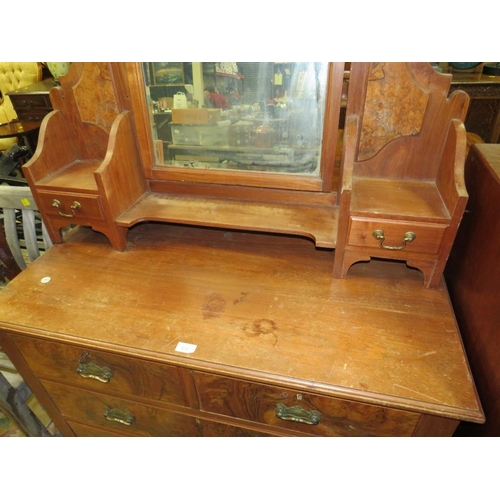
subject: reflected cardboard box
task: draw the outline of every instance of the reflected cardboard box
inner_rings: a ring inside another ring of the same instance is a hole
[[[230,121],[222,121],[215,124],[201,124],[173,123],[171,124],[173,144],[178,145],[207,146],[228,146],[228,133]]]
[[[184,109],[172,109],[172,122],[175,123],[198,124],[213,124],[219,122],[221,119],[221,110],[217,108],[188,108]]]

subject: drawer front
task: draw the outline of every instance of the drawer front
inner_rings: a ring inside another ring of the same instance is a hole
[[[351,217],[350,221],[348,245],[367,247],[375,249],[380,249],[380,241],[373,236],[374,231],[383,231],[384,238],[383,245],[387,247],[401,247],[406,233],[413,232],[416,236],[414,240],[406,243],[406,248],[398,250],[382,249],[393,257],[398,254],[403,254],[408,251],[430,254],[436,254],[439,250],[446,226],[438,224],[411,222],[396,222],[391,220],[359,218]]]
[[[201,429],[201,435],[204,437],[272,437],[272,435],[257,431],[220,423],[196,419],[198,425]],[[135,436],[124,429],[120,429],[120,434],[115,429],[111,430],[100,427],[95,427],[69,420],[67,422],[77,437],[114,437]]]
[[[200,401],[200,409],[208,412],[225,415],[273,426],[299,433],[322,436],[411,436],[419,418],[419,414],[347,401],[330,397],[321,396],[234,379],[212,375],[200,372],[193,372]],[[294,418],[300,421],[289,420]]]
[[[78,193],[64,193],[53,191],[48,191],[38,190],[38,194],[40,199],[40,204],[39,209],[48,215],[61,217],[70,221],[74,219],[74,221],[91,219],[96,220],[105,220],[105,216],[101,204],[100,199],[98,195],[89,195]],[[58,207],[54,206],[54,202],[58,202]]]
[[[87,350],[54,342],[31,339],[15,336],[13,340],[23,356],[37,376],[42,379],[49,379],[66,383],[90,390],[108,393],[116,393],[146,398],[184,406],[186,405],[180,380],[178,368],[173,366],[139,360],[97,351]]]
[[[52,105],[48,93],[46,94],[9,94],[11,101],[13,106],[16,111],[23,108],[32,108],[45,109],[49,111],[52,110]]]
[[[176,437],[187,436],[201,436],[201,427],[195,418],[151,406],[81,389],[50,381],[43,381],[44,386],[61,413],[66,418],[93,427],[98,427],[112,432],[140,436]]]
[[[45,110],[33,108],[23,108],[15,110],[19,120],[28,121],[42,121],[43,119],[51,110]]]

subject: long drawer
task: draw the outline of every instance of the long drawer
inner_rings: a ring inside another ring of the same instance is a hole
[[[86,437],[117,436],[154,436],[158,437],[169,436],[230,437],[258,437],[271,435],[257,430],[211,421],[162,409],[146,404],[141,404],[123,399],[79,389],[55,382],[49,381],[44,381],[44,386],[64,417],[77,436]]]
[[[100,393],[92,392],[51,381],[43,381],[44,386],[61,413],[67,419],[82,423],[88,426],[107,429],[115,433],[123,433],[140,436],[175,437],[188,436],[201,436],[201,428],[196,418],[145,404],[138,403]]]
[[[16,335],[13,340],[35,374],[41,379],[53,380],[77,386],[85,389],[107,393],[130,395],[184,406],[188,404],[184,397],[178,368],[174,366],[144,361],[98,351],[90,350],[50,341],[30,339]]]
[[[290,430],[295,432],[321,436],[411,436],[419,418],[418,414],[410,412],[354,402],[285,389],[199,372],[193,372],[201,410],[216,414],[229,416]]]

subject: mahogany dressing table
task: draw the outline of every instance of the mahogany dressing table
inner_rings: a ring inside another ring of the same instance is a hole
[[[177,63],[75,63],[49,95],[54,108],[43,120],[36,154],[23,168],[53,242],[58,243],[6,287],[0,295],[0,343],[64,435],[242,436],[247,435],[347,436],[414,436],[451,435],[460,421],[483,422],[484,418],[441,273],[467,201],[462,177],[466,142],[463,124],[469,96],[460,91],[447,98],[451,78],[437,73],[426,63],[360,63],[352,64],[342,162],[336,166],[344,63],[294,63],[291,74],[299,82],[317,82],[308,86],[290,85],[290,100],[271,110],[265,105],[246,109],[244,117],[269,141],[273,138],[265,121],[275,127],[273,154],[256,139],[228,162],[208,146],[227,132],[247,130],[231,112],[216,124],[176,124],[173,129],[207,149],[205,159],[161,159],[154,119],[154,94],[169,88],[156,83],[182,79]],[[373,110],[399,110],[399,102],[412,102],[412,112],[385,116],[383,131],[374,126],[382,120]],[[181,63],[193,71],[193,92],[201,91],[202,63]],[[61,229],[71,224],[78,228],[63,239]],[[192,108],[187,115],[204,116],[204,109]]]

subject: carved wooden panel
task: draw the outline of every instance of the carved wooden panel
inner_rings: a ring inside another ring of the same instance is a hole
[[[107,63],[96,63],[85,65],[80,79],[73,89],[75,99],[80,116],[81,121],[97,125],[108,133],[114,120],[119,113],[119,107],[114,90],[109,68]]]
[[[387,143],[401,136],[417,135],[420,130],[429,98],[428,92],[417,84],[406,63],[373,63],[369,76],[365,104],[358,157],[359,161],[365,160],[373,156]]]
[[[467,132],[471,132],[478,135],[487,143],[496,143],[500,142],[500,81],[491,82],[485,81],[471,83],[452,83],[451,91],[458,89],[465,91],[471,98],[469,109],[465,121],[465,125]]]

